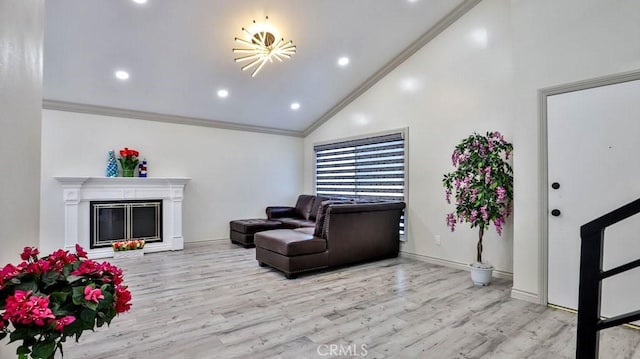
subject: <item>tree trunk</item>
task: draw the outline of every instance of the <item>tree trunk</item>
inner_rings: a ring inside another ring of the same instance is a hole
[[[479,229],[479,239],[477,245],[477,261],[478,263],[482,263],[482,257],[483,245],[482,243],[483,239],[484,227],[481,225]]]

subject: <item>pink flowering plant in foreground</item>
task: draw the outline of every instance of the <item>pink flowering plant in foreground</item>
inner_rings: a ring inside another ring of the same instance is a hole
[[[57,350],[63,353],[62,345],[68,336],[75,336],[76,342],[85,330],[91,330],[109,323],[118,314],[130,310],[131,293],[123,283],[123,274],[120,269],[106,262],[99,263],[87,258],[87,254],[80,246],[76,245],[76,253],[59,250],[39,259],[39,251],[34,247],[25,247],[21,256],[22,262],[17,265],[8,264],[0,270],[0,340],[9,335],[9,342],[23,341],[17,350],[18,358],[53,358]]]
[[[498,234],[501,235],[506,218],[510,215],[513,196],[513,172],[511,166],[507,162],[513,150],[512,144],[505,141],[503,135],[496,131],[482,135],[475,133],[464,139],[456,146],[451,158],[455,170],[450,173],[444,175],[443,181],[447,203],[454,201],[455,211],[446,215],[446,222],[451,231],[455,230],[456,223],[468,222],[472,228],[479,227],[479,239],[477,245],[477,262],[482,264],[482,243],[484,231],[493,223]]]

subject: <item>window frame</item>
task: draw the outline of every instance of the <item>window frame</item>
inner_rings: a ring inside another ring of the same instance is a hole
[[[403,201],[405,202],[406,206],[404,213],[404,233],[400,234],[400,239],[402,242],[406,242],[408,238],[409,218],[408,214],[409,202],[409,130],[408,126],[403,128],[390,130],[381,132],[371,133],[348,137],[316,142],[312,143],[313,159],[312,164],[313,168],[312,172],[313,190],[317,196],[317,174],[317,156],[316,147],[321,146],[335,144],[342,142],[362,140],[369,138],[398,134],[402,137],[404,146],[404,174]]]

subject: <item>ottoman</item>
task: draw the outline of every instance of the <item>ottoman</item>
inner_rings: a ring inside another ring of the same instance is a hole
[[[234,220],[230,222],[230,239],[232,243],[238,244],[243,246],[246,248],[254,247],[254,234],[258,232],[281,228],[282,226],[282,222],[274,220],[262,219],[242,219],[240,220]]]

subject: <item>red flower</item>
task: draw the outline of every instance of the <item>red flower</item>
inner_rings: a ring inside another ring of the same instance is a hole
[[[104,297],[101,290],[99,289],[94,289],[94,288],[90,286],[86,286],[84,290],[84,295],[85,295],[84,299],[87,301],[94,301],[92,302],[98,303],[100,299],[104,299]]]
[[[20,273],[19,269],[13,265],[8,263],[5,267],[0,270],[0,289],[4,288],[4,283],[12,279]]]
[[[117,313],[122,313],[130,310],[131,306],[130,302],[131,298],[131,294],[127,286],[117,285],[115,289],[115,301],[114,306]]]
[[[44,326],[47,319],[56,319],[49,307],[48,309],[49,301],[48,297],[31,296],[31,291],[26,292],[20,290],[16,290],[13,296],[7,297],[5,311],[2,319],[13,321],[11,322],[28,325],[33,323],[39,326]]]
[[[39,250],[35,247],[24,247],[24,249],[20,256],[21,256],[21,259],[26,261],[33,257],[37,257],[38,253],[39,255]]]
[[[77,269],[71,272],[72,275],[80,276],[85,275],[96,275],[100,276],[101,272],[100,265],[96,262],[92,260],[84,260],[86,261],[82,261]]]
[[[73,316],[66,316],[55,320],[55,329],[61,332],[63,331],[64,327],[74,322],[77,319]]]
[[[77,256],[81,258],[87,258],[87,252],[78,244],[76,244],[75,247]]]

